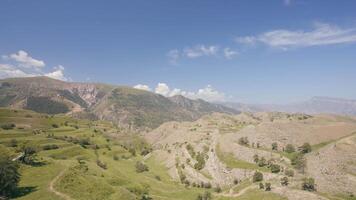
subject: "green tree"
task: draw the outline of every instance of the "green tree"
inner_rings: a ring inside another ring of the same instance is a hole
[[[253,157],[254,162],[257,164],[259,161],[259,157],[256,153]]]
[[[38,149],[36,146],[35,146],[27,143],[22,146],[22,151],[24,155],[19,159],[25,164],[29,164],[30,165],[34,163],[35,162]]]
[[[137,161],[135,166],[136,168],[136,172],[141,173],[145,171],[149,171],[149,170],[148,166],[143,163],[139,161]]]
[[[264,157],[261,157],[258,162],[258,166],[261,167],[263,167],[267,165],[267,161],[266,160]]]
[[[271,191],[271,183],[265,183],[265,190],[267,191]]]
[[[15,162],[11,161],[11,159],[6,155],[1,155],[0,158],[0,197],[3,196],[8,197],[16,191],[18,184],[20,180],[20,175],[18,171],[19,167],[19,165]]]
[[[279,173],[281,169],[280,165],[276,164],[271,164],[270,167],[272,173]]]
[[[253,176],[252,182],[253,181],[254,182],[258,182],[263,180],[263,174],[260,172],[256,171]]]

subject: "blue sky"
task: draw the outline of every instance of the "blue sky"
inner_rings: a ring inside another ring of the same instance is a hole
[[[196,1],[174,1],[168,0],[146,1],[98,1],[78,0],[74,1],[20,0],[1,0],[0,8],[0,77],[47,75],[51,77],[69,81],[86,81],[135,86],[168,96],[180,94],[193,98],[202,98],[212,101],[237,101],[255,103],[288,103],[307,99],[313,96],[326,96],[356,99],[356,1],[318,0],[276,0],[264,1],[240,0],[212,1],[208,0]]]

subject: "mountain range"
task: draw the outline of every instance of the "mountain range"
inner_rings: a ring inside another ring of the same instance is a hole
[[[187,121],[195,120],[206,114],[217,112],[232,114],[240,113],[234,109],[221,105],[210,103],[200,99],[196,100],[192,100],[182,96],[167,97],[147,91],[135,89],[127,86],[119,86],[97,83],[77,83],[60,81],[46,77],[30,77],[28,78],[13,78],[0,80],[0,106],[5,107],[22,108],[31,110],[42,113],[55,114],[63,113],[69,115],[81,118],[100,119],[110,121],[122,127],[137,128],[154,128],[167,121]]]

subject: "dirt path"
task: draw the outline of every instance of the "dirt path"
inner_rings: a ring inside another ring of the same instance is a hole
[[[68,200],[72,200],[69,196],[56,190],[54,187],[55,184],[64,173],[65,173],[66,169],[62,170],[50,183],[49,186],[49,190],[54,193],[58,196],[59,196],[63,199]]]
[[[233,194],[232,195],[231,191],[228,193],[222,193],[217,196],[232,197],[238,197],[242,195],[248,191],[248,190],[253,189],[258,187],[255,185],[251,185],[249,186],[244,188],[237,193]]]

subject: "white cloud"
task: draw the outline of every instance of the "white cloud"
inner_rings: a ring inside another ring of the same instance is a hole
[[[189,59],[193,59],[201,57],[208,57],[212,56],[219,57],[223,57],[227,59],[231,59],[232,58],[238,54],[238,52],[230,49],[229,47],[223,48],[223,49],[218,46],[214,45],[198,45],[191,47],[187,47],[181,50],[175,49],[170,50],[167,54],[166,54],[169,59],[169,62],[174,65],[177,64],[179,59],[183,59],[184,58]]]
[[[177,64],[177,62],[180,56],[179,50],[175,49],[171,50],[167,53],[167,55],[169,58],[171,64]]]
[[[313,29],[309,31],[299,30],[294,31],[286,30],[282,29],[269,31],[264,33],[257,36],[251,36],[235,38],[238,43],[252,44],[258,42],[262,43],[271,47],[285,49],[300,47],[305,47],[326,45],[341,44],[352,43],[356,42],[356,28],[349,28],[345,29],[335,26],[329,24],[321,23],[315,23]]]
[[[232,59],[233,57],[238,55],[238,52],[230,49],[231,48],[224,48],[224,57],[228,59]]]
[[[156,93],[162,95],[166,97],[171,97],[177,95],[181,95],[191,99],[201,99],[212,102],[219,102],[227,100],[225,94],[216,90],[210,85],[208,85],[204,88],[199,89],[195,92],[189,91],[185,91],[177,88],[171,89],[170,88],[166,83],[158,83],[154,91]],[[139,84],[135,86],[134,87],[134,88],[147,90],[147,89],[151,89],[146,85]]]
[[[45,66],[45,61],[37,60],[31,57],[27,52],[21,50],[16,53],[8,55],[3,55],[2,58],[7,63],[1,64],[0,62],[0,78],[19,77],[45,76],[56,79],[66,81],[70,80],[64,74],[64,67],[60,65],[56,67],[54,67],[54,71],[46,73],[42,70]]]
[[[195,58],[203,56],[212,56],[217,55],[219,48],[219,47],[213,45],[209,46],[202,45],[198,45],[194,47],[191,47],[185,48],[183,52],[186,57],[191,58]]]
[[[65,81],[69,80],[64,76],[64,67],[60,65],[59,66],[54,68],[55,70],[52,72],[44,74],[45,76],[55,79]]]
[[[155,93],[160,94],[164,96],[170,96],[170,90],[167,84],[163,83],[158,83],[158,84],[155,89]]]
[[[35,76],[35,74],[27,73],[21,70],[16,68],[15,66],[7,64],[0,64],[0,78],[5,78],[22,77],[28,77]]]
[[[147,85],[141,84],[137,84],[139,85],[135,85],[134,88],[137,89],[148,91],[151,91],[151,88]]]
[[[16,53],[12,54],[8,56],[3,56],[3,58],[7,58],[15,61],[19,63],[21,66],[26,67],[41,68],[45,66],[45,65],[44,61],[35,59],[31,57],[28,53],[22,50],[21,50]]]

